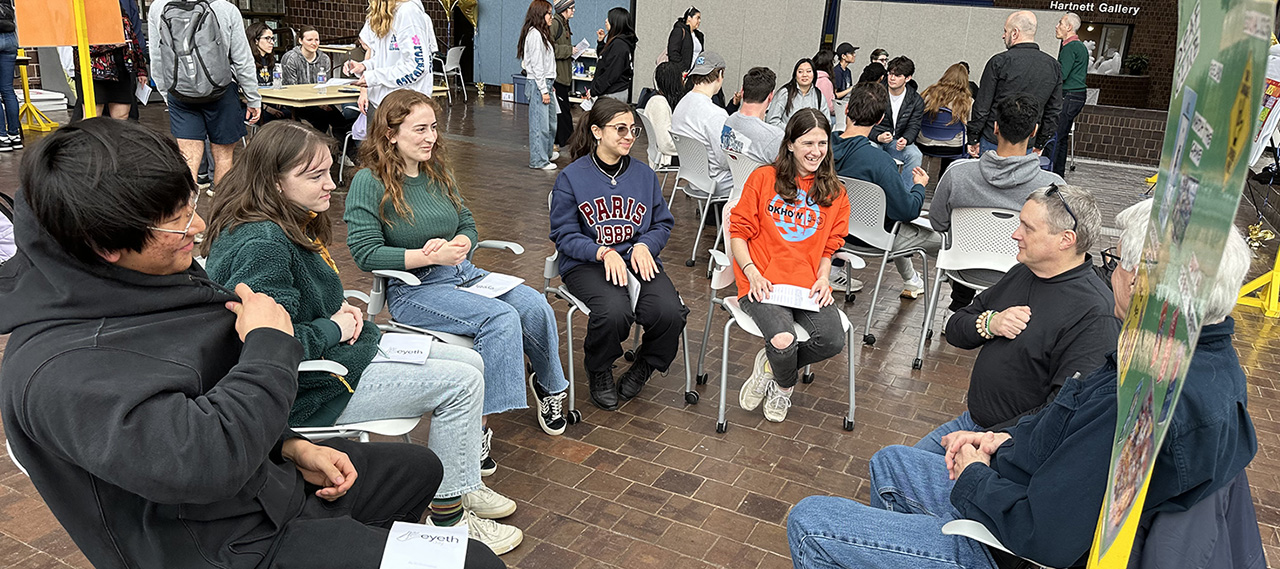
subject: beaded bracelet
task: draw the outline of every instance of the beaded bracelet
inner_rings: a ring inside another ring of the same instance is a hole
[[[983,338],[988,340],[994,338],[994,334],[990,331],[989,326],[990,320],[994,314],[994,310],[987,310],[979,315],[975,322],[975,327],[978,334]]]

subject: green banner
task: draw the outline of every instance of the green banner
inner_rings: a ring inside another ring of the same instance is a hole
[[[1209,283],[1213,282],[1248,173],[1248,163],[1265,81],[1266,58],[1275,6],[1274,1],[1244,0],[1179,0],[1179,34],[1169,115],[1149,230],[1138,269],[1136,290],[1119,341],[1118,415],[1107,489],[1089,561],[1089,567],[1124,568],[1128,563],[1152,468],[1167,431],[1199,335]]]

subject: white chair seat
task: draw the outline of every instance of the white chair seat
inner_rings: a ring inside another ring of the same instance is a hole
[[[585,303],[569,292],[566,285],[562,285],[555,289],[555,294],[562,299],[572,304],[577,307],[577,309],[585,315],[590,315],[590,308]]]
[[[723,303],[742,330],[757,337],[764,338],[763,334],[753,320],[741,307],[739,297],[732,296],[723,299]],[[797,323],[794,328],[797,341],[803,342],[809,340],[809,334]],[[847,332],[851,324],[843,310],[838,310],[843,330]]]
[[[358,437],[363,442],[367,442],[369,433],[392,437],[402,437],[407,439],[407,435],[420,423],[421,417],[385,419],[338,425],[327,427],[297,427],[292,430],[313,442],[329,439]]]

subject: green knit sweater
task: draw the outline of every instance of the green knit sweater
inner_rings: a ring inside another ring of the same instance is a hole
[[[443,188],[423,174],[404,180],[405,201],[413,213],[412,221],[398,215],[389,202],[386,208],[386,220],[381,215],[381,202],[386,187],[375,178],[370,170],[364,169],[356,174],[350,185],[344,216],[348,232],[347,243],[357,265],[363,270],[405,270],[404,260],[406,249],[420,249],[429,239],[440,238],[450,240],[459,234],[466,235],[471,241],[473,249],[479,239],[471,212],[464,204],[459,212],[449,199]]]
[[[330,318],[344,303],[343,287],[339,275],[326,263],[322,255],[292,243],[277,223],[264,221],[243,224],[221,234],[211,245],[206,270],[211,279],[230,288],[242,282],[256,292],[268,294],[289,312],[294,328],[294,334],[304,348],[304,360],[327,359],[344,365],[349,373],[341,379],[329,373],[307,372],[299,375],[299,391],[289,415],[290,426],[332,426],[345,407],[358,383],[361,374],[376,354],[380,333],[373,323],[367,322],[355,345],[340,343],[340,328]]]
[[[1074,40],[1062,46],[1058,57],[1060,64],[1063,82],[1062,89],[1065,92],[1082,91],[1086,90],[1086,78],[1089,59],[1088,49],[1080,40]]]

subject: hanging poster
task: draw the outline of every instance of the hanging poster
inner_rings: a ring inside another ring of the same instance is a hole
[[[15,4],[19,46],[28,47],[44,47],[77,45],[75,21],[72,8],[74,0],[19,0]],[[124,43],[124,36],[120,4],[118,0],[79,0],[83,2],[88,28],[88,44]]]

